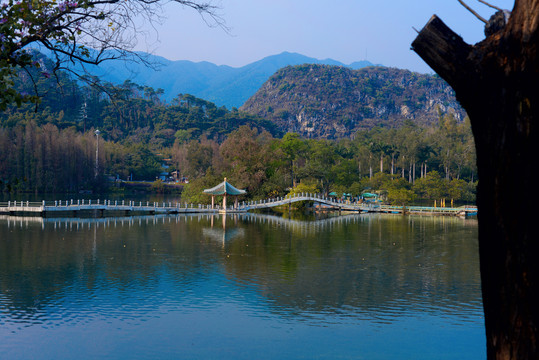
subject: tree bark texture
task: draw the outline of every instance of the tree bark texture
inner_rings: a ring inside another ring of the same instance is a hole
[[[517,0],[506,27],[474,45],[468,45],[436,16],[432,17],[413,42],[412,47],[433,69],[453,87],[457,98],[469,115],[476,144],[479,181],[477,196],[479,224],[479,249],[488,359],[539,359],[539,220],[534,211],[539,210],[539,194],[536,175],[532,171],[538,167],[539,144],[538,133],[539,111],[539,0]]]

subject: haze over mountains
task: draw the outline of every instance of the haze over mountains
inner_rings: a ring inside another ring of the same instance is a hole
[[[89,67],[90,72],[101,77],[105,80],[119,85],[128,79],[140,85],[149,86],[155,89],[160,88],[164,90],[164,101],[170,101],[181,93],[187,93],[212,102],[219,106],[225,106],[229,108],[242,106],[277,70],[290,65],[313,64],[318,64],[342,66],[352,69],[357,69],[374,65],[366,60],[347,64],[331,59],[321,60],[295,53],[285,52],[277,55],[270,56],[244,66],[236,68],[224,65],[216,65],[210,62],[172,61],[159,56],[147,55],[147,60],[153,64],[155,68],[150,68],[140,63],[117,61],[105,61],[97,67]]]

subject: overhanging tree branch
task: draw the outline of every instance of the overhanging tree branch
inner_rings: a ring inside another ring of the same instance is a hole
[[[490,7],[499,11],[503,11],[504,10],[500,8],[489,3],[484,0],[477,0],[480,2],[484,4],[489,7]]]
[[[160,23],[164,18],[162,5],[170,3],[196,10],[208,25],[220,27],[228,32],[225,22],[218,13],[219,7],[213,4],[212,0],[76,0],[52,0],[30,1],[0,0],[0,78],[13,78],[17,73],[17,69],[35,66],[28,48],[38,49],[43,48],[52,52],[56,62],[55,69],[61,68],[65,62],[96,65],[107,59],[130,58],[145,62],[140,55],[133,51],[137,45],[139,37],[144,33],[140,23],[134,20],[142,18],[144,23]],[[8,103],[33,100],[34,98],[19,94],[14,90],[12,81],[2,81],[0,85],[0,109],[5,108]]]
[[[485,23],[489,22],[481,16],[469,6],[462,0],[458,0],[460,4],[464,7],[469,11],[481,21],[484,23]]]

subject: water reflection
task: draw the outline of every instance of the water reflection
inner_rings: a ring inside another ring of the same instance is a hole
[[[467,323],[482,325],[477,250],[477,221],[443,217],[364,215],[335,216],[310,221],[289,219],[278,216],[251,214],[218,215],[194,214],[171,216],[164,215],[90,219],[68,218],[0,217],[0,328],[16,333],[28,326],[59,328],[88,325],[97,322],[121,322],[120,328],[146,324],[178,314],[189,316],[219,309],[241,308],[250,318],[273,319],[277,321],[304,322],[312,326],[323,326],[368,323],[380,329],[407,318],[431,316],[460,327]],[[152,329],[156,331],[178,331],[177,324],[169,329]]]

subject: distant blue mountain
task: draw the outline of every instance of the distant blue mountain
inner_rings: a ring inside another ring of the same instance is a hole
[[[344,66],[353,69],[357,69],[374,65],[368,61],[355,62],[349,65],[330,59],[321,60],[294,53],[284,52],[277,55],[269,56],[260,60],[244,66],[236,68],[224,65],[220,66],[207,62],[171,61],[162,57],[146,54],[141,54],[154,66],[148,67],[138,62],[112,61],[106,61],[98,66],[88,68],[91,73],[100,76],[103,80],[118,84],[122,83],[128,79],[140,85],[150,86],[155,89],[160,88],[164,90],[164,100],[169,101],[181,93],[188,93],[200,98],[213,102],[217,105],[229,108],[242,106],[277,70],[290,65],[318,64]]]

